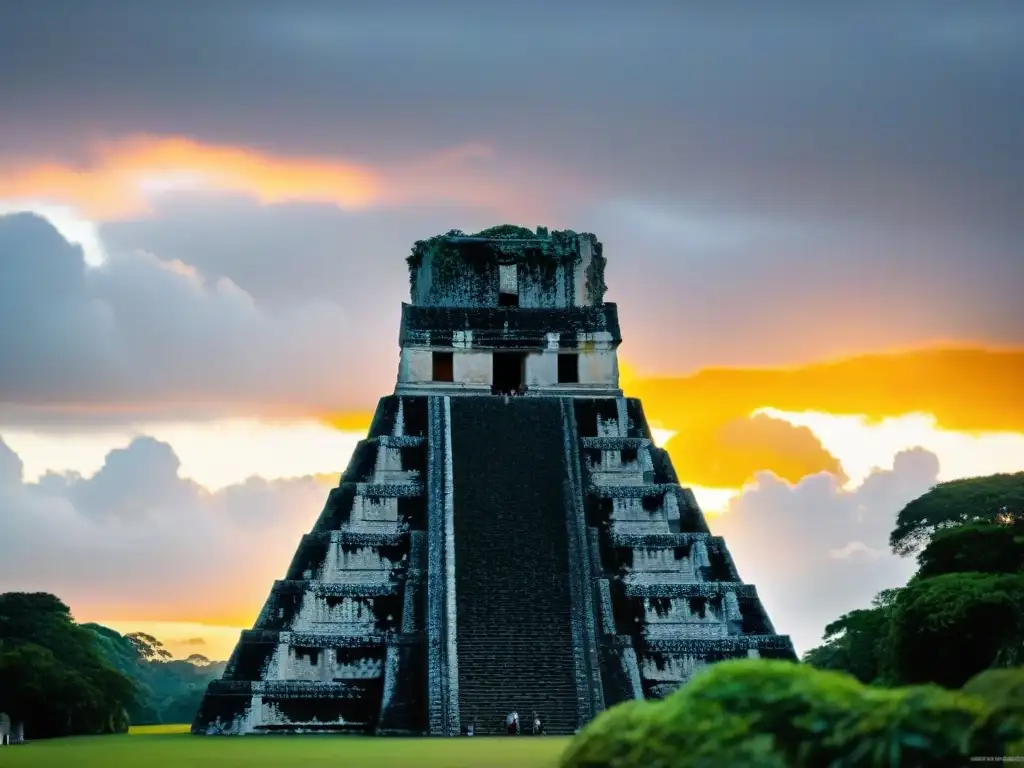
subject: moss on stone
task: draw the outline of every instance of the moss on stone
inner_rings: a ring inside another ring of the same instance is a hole
[[[588,295],[594,303],[602,303],[608,286],[605,281],[605,269],[607,261],[603,254],[603,248],[601,243],[595,239],[593,250],[592,259],[586,271],[586,286]]]
[[[521,226],[510,224],[504,224],[491,227],[480,231],[472,235],[472,237],[483,237],[493,239],[534,239],[538,237],[537,233]]]

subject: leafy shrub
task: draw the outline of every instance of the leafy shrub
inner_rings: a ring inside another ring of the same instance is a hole
[[[963,692],[984,700],[993,710],[1015,715],[1024,721],[1024,667],[997,669],[987,670],[975,676],[964,685]]]
[[[1004,728],[1011,734],[1016,733],[1019,739],[1008,747],[1007,754],[1024,756],[1024,737],[1019,736],[1024,729],[1024,668],[1010,668],[987,670],[977,675],[965,684],[962,691],[985,702],[990,710],[991,727]]]
[[[1019,663],[1024,634],[1024,574],[950,573],[932,578],[912,580],[899,594],[893,607],[891,628],[892,662],[899,682],[911,684],[934,682],[950,688],[959,688],[975,675],[992,666],[1012,666]]]
[[[562,759],[561,768],[697,768],[727,766],[734,768],[858,768],[965,765],[971,755],[999,756],[1024,735],[1021,725],[993,717],[991,707],[977,697],[932,686],[896,689],[865,686],[846,674],[824,671],[783,661],[737,660],[715,664],[662,702],[632,702],[604,712],[572,741]]]

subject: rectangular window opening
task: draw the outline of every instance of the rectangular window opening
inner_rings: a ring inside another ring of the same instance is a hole
[[[558,384],[579,383],[578,354],[574,353],[563,353],[558,355]]]
[[[499,295],[498,300],[499,306],[519,306],[518,281],[518,264],[501,264],[499,267]]]
[[[439,382],[454,382],[453,352],[435,352],[432,353],[432,381]]]

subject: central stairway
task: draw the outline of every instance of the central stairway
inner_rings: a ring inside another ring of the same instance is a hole
[[[573,652],[565,482],[568,476],[565,459],[561,408],[558,399],[460,397],[451,399],[451,436],[454,488],[455,571],[460,718],[463,728],[472,722],[479,734],[503,733],[506,714],[518,711],[522,730],[528,733],[532,711],[538,711],[549,734],[572,734],[578,723]]]

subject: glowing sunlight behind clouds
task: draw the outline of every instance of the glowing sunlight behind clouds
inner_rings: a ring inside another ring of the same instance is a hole
[[[283,202],[300,199],[335,203],[344,208],[358,208],[373,202],[379,195],[379,181],[372,171],[354,164],[308,157],[279,157],[236,147],[200,143],[186,138],[137,136],[116,142],[96,145],[91,162],[82,167],[45,160],[36,160],[0,170],[0,197],[10,200],[39,199],[73,206],[91,218],[101,220],[148,212],[150,196],[169,190],[204,188],[252,194],[263,203]]]
[[[470,141],[441,151],[421,153],[410,159],[371,166],[329,156],[275,154],[250,147],[203,142],[180,136],[136,135],[88,146],[86,162],[76,164],[44,156],[0,162],[0,205],[9,210],[33,210],[49,217],[49,211],[74,210],[79,218],[105,222],[151,214],[153,202],[166,193],[202,191],[246,195],[265,205],[298,202],[331,204],[352,212],[380,206],[414,206],[426,203],[467,205],[501,210],[505,217],[552,218],[554,214],[537,189],[533,178],[537,170],[528,158],[500,156],[488,145]],[[569,173],[560,171],[546,186],[546,195],[561,198],[584,195],[588,189]],[[62,230],[71,240],[78,239]]]
[[[32,482],[47,471],[73,471],[87,477],[99,470],[109,450],[126,447],[134,435],[143,434],[171,444],[181,461],[180,475],[214,491],[256,475],[268,480],[309,475],[341,475],[357,442],[365,437],[365,431],[339,431],[312,421],[284,423],[266,423],[253,419],[225,419],[207,422],[139,424],[132,432],[105,432],[69,434],[0,429],[3,440],[23,459],[25,480]]]
[[[76,620],[83,622],[91,621],[108,627],[123,634],[138,632],[149,634],[159,639],[176,658],[185,658],[193,654],[200,654],[212,660],[225,660],[229,658],[239,638],[241,631],[248,628],[186,622],[160,621],[143,621],[128,619],[108,619],[102,616],[76,615]]]
[[[341,429],[313,420],[269,423],[254,419],[226,419],[209,422],[157,423],[139,426],[130,432],[105,431],[64,434],[0,429],[4,439],[24,460],[26,480],[33,481],[47,471],[75,471],[87,477],[98,470],[109,450],[126,446],[135,434],[146,434],[171,444],[181,460],[181,474],[214,491],[255,475],[269,480],[308,475],[336,475],[342,473],[356,444],[365,437],[367,425],[348,423]],[[931,415],[919,414],[884,419],[874,423],[862,416],[839,416],[816,412],[790,412],[767,408],[755,411],[811,430],[826,450],[837,458],[848,479],[846,489],[858,487],[874,468],[889,466],[898,452],[919,446],[938,456],[943,480],[1024,469],[1024,434],[1014,432],[968,433],[941,429]],[[705,513],[722,513],[743,488],[714,488],[681,480],[693,490]],[[656,444],[663,446],[676,432],[662,427],[651,430]]]
[[[7,214],[25,211],[30,211],[46,218],[69,243],[76,244],[82,248],[83,258],[86,265],[95,267],[103,263],[107,256],[96,223],[83,217],[72,206],[51,204],[37,200],[24,199],[5,202],[0,199],[0,216]],[[0,190],[3,184],[2,174],[0,174]]]
[[[849,479],[847,487],[854,487],[860,484],[874,468],[887,465],[896,453],[920,446],[936,455],[940,463],[940,481],[959,478],[1024,470],[1024,434],[1017,432],[985,432],[971,433],[942,429],[933,415],[925,414],[911,414],[883,419],[873,424],[864,416],[836,415],[811,411],[793,413],[765,407],[758,412],[810,429],[821,442],[824,448],[838,459]]]

